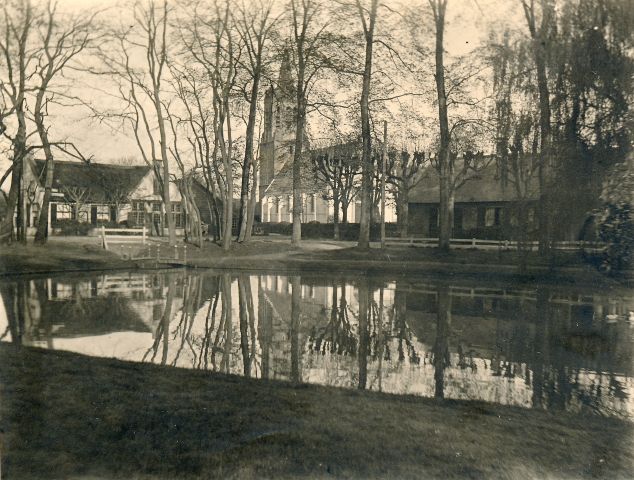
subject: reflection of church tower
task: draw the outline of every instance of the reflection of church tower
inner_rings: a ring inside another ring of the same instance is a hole
[[[264,103],[264,128],[260,150],[260,199],[264,192],[281,169],[292,157],[295,137],[295,119],[296,87],[290,58],[288,52],[285,52],[282,62],[276,88],[272,86],[265,92]]]

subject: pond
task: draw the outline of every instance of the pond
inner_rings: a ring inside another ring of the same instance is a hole
[[[60,275],[47,278],[14,278],[0,281],[0,334],[2,341],[84,354],[255,377],[430,397],[483,401],[500,404],[634,419],[634,295],[632,291],[545,285],[501,285],[462,280],[451,281],[412,276],[368,277],[339,274],[286,275],[174,270],[170,271]]]

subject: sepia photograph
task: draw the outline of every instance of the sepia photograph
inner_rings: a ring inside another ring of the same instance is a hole
[[[634,479],[634,111],[634,0],[0,0],[0,480],[407,479],[489,479],[512,480]]]

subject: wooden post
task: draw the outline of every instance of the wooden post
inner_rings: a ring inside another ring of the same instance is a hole
[[[146,237],[146,228],[147,227],[143,226],[142,231],[142,244],[145,245]]]
[[[187,262],[187,248],[186,244],[184,244],[183,249],[183,259],[185,266]]]
[[[384,137],[382,157],[381,176],[381,227],[380,231],[381,247],[383,250],[385,247],[385,178],[386,172],[387,150],[387,121],[384,121]]]
[[[102,224],[101,230],[102,236],[102,245],[105,250],[108,250],[108,246],[106,238],[105,228]]]

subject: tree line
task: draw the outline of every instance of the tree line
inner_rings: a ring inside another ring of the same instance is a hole
[[[519,212],[518,237],[527,238],[527,204],[537,184],[540,252],[548,253],[554,239],[561,237],[574,221],[611,203],[605,190],[631,155],[633,44],[634,10],[629,0],[508,0],[520,14],[515,22],[496,19],[491,5],[475,2],[470,6],[485,22],[488,35],[478,47],[460,56],[447,50],[447,30],[461,6],[448,0],[427,0],[414,3],[383,0],[172,0],[138,0],[121,11],[65,11],[53,1],[9,0],[0,14],[0,128],[3,150],[11,161],[0,182],[11,178],[6,200],[8,211],[1,228],[5,238],[26,242],[24,196],[20,183],[25,157],[35,153],[45,157],[44,194],[35,242],[45,243],[49,228],[47,215],[57,154],[90,161],[71,141],[58,137],[56,124],[64,123],[63,109],[80,108],[92,122],[103,123],[135,140],[139,157],[153,170],[160,184],[170,242],[175,243],[175,226],[171,211],[170,182],[178,186],[186,213],[188,240],[202,244],[201,205],[194,200],[193,181],[203,185],[219,241],[225,249],[250,239],[257,202],[264,92],[267,87],[279,89],[277,74],[283,61],[291,67],[290,90],[284,93],[293,99],[294,138],[291,163],[293,183],[292,244],[301,242],[303,167],[329,186],[336,224],[341,206],[344,215],[354,198],[361,202],[359,246],[367,249],[379,199],[381,162],[386,161],[386,182],[396,203],[401,235],[407,236],[409,192],[423,178],[432,174],[439,184],[439,248],[449,249],[456,191],[486,168],[495,168],[497,178],[514,193]],[[383,121],[389,122],[389,147],[383,155]],[[601,214],[608,220],[632,202],[627,198],[615,212]],[[342,143],[351,144],[349,154],[333,148]]]

